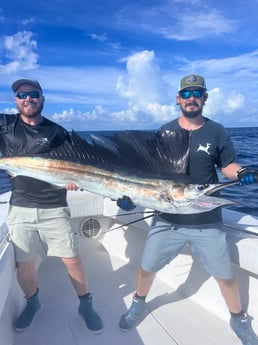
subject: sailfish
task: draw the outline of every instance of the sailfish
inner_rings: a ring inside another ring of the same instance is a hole
[[[187,175],[187,169],[189,154],[189,136],[187,130],[162,132],[156,131],[140,131],[131,130],[115,132],[111,135],[105,134],[99,135],[91,133],[87,138],[83,138],[73,130],[70,136],[70,141],[65,142],[62,146],[44,154],[9,157],[0,157],[0,169],[6,170],[10,176],[21,175],[41,180],[62,188],[72,181],[81,189],[116,200],[124,196],[129,197],[135,205],[165,213],[178,214],[193,214],[206,212],[221,206],[232,204],[232,201],[211,195],[221,189],[239,183],[238,181],[232,181],[213,184],[201,184]]]

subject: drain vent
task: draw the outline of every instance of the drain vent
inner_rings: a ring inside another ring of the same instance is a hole
[[[80,230],[83,237],[90,238],[94,238],[98,237],[101,233],[101,226],[98,220],[94,218],[86,218],[81,224]]]

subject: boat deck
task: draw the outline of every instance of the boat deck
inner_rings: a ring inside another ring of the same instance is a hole
[[[132,247],[127,249],[128,260],[110,254],[98,240],[92,239],[82,240],[81,255],[87,270],[90,291],[94,294],[94,304],[95,308],[103,319],[104,327],[103,333],[96,335],[92,334],[85,326],[77,312],[78,304],[78,299],[66,274],[64,266],[57,258],[45,258],[39,268],[39,277],[40,295],[42,306],[29,329],[24,332],[15,334],[14,345],[95,345],[119,344],[128,345],[155,345],[159,344],[166,345],[188,345],[192,344],[205,345],[240,345],[241,343],[231,330],[227,322],[202,308],[190,299],[181,295],[179,291],[175,291],[169,286],[157,277],[147,301],[147,310],[143,321],[135,329],[123,333],[118,326],[119,319],[121,315],[131,303],[132,293],[135,287],[135,279],[137,267],[140,261],[141,252],[144,239],[143,238],[134,243],[129,237],[128,241]],[[137,229],[130,229],[127,234],[130,238]],[[131,250],[135,253],[132,257]]]

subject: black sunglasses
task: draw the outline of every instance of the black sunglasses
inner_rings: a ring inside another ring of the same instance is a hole
[[[28,95],[29,96],[31,97],[29,98],[39,98],[40,96],[40,92],[38,91],[29,91],[27,92],[23,91],[25,92],[20,91],[22,92],[17,92],[15,93],[15,97],[19,98],[20,99],[26,99]]]
[[[195,98],[201,98],[203,95],[205,91],[203,90],[198,89],[196,90],[187,90],[179,92],[180,97],[184,99],[189,99],[192,95]]]

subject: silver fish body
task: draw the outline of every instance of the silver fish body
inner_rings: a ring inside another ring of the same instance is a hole
[[[122,172],[114,172],[88,165],[69,161],[37,157],[9,157],[5,158],[0,158],[0,169],[4,169],[12,176],[21,175],[38,179],[60,187],[65,187],[68,183],[73,182],[79,187],[93,193],[116,200],[125,195],[129,197],[137,205],[166,213],[177,214],[190,214],[206,212],[221,206],[232,204],[233,202],[222,198],[205,195],[233,184],[237,182],[204,185],[180,183],[180,182],[167,179],[149,178],[144,178]]]

